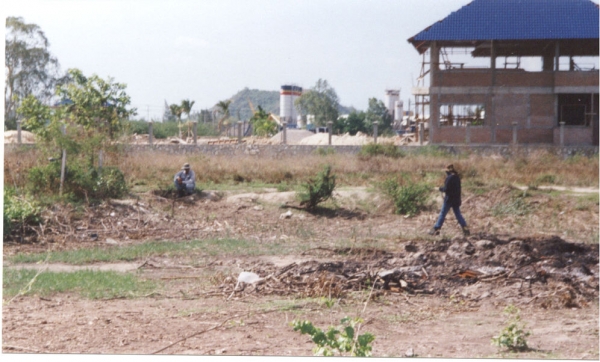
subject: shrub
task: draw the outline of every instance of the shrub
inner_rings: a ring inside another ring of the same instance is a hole
[[[331,175],[331,166],[327,165],[314,179],[309,180],[307,184],[303,184],[302,187],[306,190],[299,192],[300,204],[302,206],[306,206],[307,209],[314,209],[318,204],[331,198],[336,182],[335,175]]]
[[[388,179],[381,184],[380,188],[385,195],[391,198],[394,204],[396,214],[415,215],[420,211],[426,208],[427,200],[428,202],[431,187],[426,184],[419,184],[408,180],[404,185],[400,185],[395,179]]]
[[[391,143],[377,144],[373,143],[369,143],[361,147],[361,149],[359,153],[359,157],[365,159],[376,156],[381,155],[388,157],[395,158],[400,158],[405,156],[404,152],[403,152],[395,145]]]
[[[4,196],[3,217],[4,226],[3,233],[4,237],[11,234],[11,232],[19,227],[22,227],[28,224],[33,224],[38,225],[41,221],[41,213],[42,209],[32,197],[25,195],[20,196],[16,195],[13,189],[9,188],[5,188]]]
[[[84,166],[81,162],[72,162],[67,168],[65,174],[65,181],[63,187],[63,192],[69,195],[75,200],[93,200],[109,198],[119,198],[125,195],[128,189],[123,173],[117,167],[104,167],[101,172],[94,168]],[[60,162],[52,162],[44,166],[33,167],[29,173],[29,187],[33,194],[41,193],[56,194],[60,187]]]
[[[326,148],[321,147],[317,147],[313,152],[315,155],[322,156],[332,155],[335,154],[335,149],[332,147],[324,147]]]
[[[329,356],[333,356],[336,351],[341,355],[344,353],[350,353],[350,356],[354,356],[367,357],[371,355],[372,348],[370,344],[376,338],[370,333],[365,333],[361,335],[357,335],[357,327],[363,322],[361,318],[351,319],[346,317],[341,320],[341,331],[330,326],[327,333],[318,328],[314,327],[310,321],[299,321],[293,320],[292,325],[295,331],[299,331],[303,334],[307,334],[311,336],[313,342],[317,345],[313,350],[315,355]]]
[[[499,335],[492,338],[492,344],[500,348],[504,347],[514,351],[525,350],[528,348],[526,338],[532,333],[522,330],[526,327],[525,323],[521,323],[520,310],[513,305],[509,305],[504,310],[504,314],[507,320],[507,326],[503,329]]]

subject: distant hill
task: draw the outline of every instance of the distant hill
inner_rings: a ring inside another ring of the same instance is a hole
[[[255,110],[260,106],[267,112],[279,115],[280,111],[280,91],[268,91],[245,88],[229,98],[232,102],[229,109],[231,117],[242,120],[247,120],[251,118],[253,114],[248,101],[251,102]],[[347,114],[354,110],[352,107],[347,107],[340,105],[339,110],[339,114]],[[210,109],[212,110],[216,109],[216,106]]]

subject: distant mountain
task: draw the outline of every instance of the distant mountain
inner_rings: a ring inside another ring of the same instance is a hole
[[[247,120],[251,118],[253,114],[249,102],[251,102],[255,110],[260,106],[267,112],[279,115],[280,111],[280,91],[268,91],[245,88],[229,98],[232,101],[229,108],[231,117],[242,120]],[[351,107],[347,107],[339,105],[339,114],[348,114],[355,108]],[[216,106],[210,109],[211,111],[217,108]]]

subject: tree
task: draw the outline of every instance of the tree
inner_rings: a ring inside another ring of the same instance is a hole
[[[260,136],[266,136],[275,134],[278,130],[278,126],[276,122],[270,118],[268,113],[259,105],[257,110],[252,117],[249,122],[252,124],[253,134]]]
[[[383,133],[392,129],[393,118],[389,113],[387,108],[383,102],[374,98],[369,98],[369,105],[368,109],[366,113],[365,126],[369,133],[373,132],[373,124],[376,120],[378,123],[378,130],[379,134],[383,134]]]
[[[46,105],[33,95],[26,96],[16,112],[24,118],[26,126],[38,137],[38,148],[48,155],[56,157],[63,149],[67,151],[68,174],[66,188],[79,197],[109,197],[122,194],[127,187],[123,176],[119,169],[107,168],[101,173],[95,169],[94,157],[99,150],[118,150],[113,141],[123,133],[125,120],[137,113],[135,108],[128,109],[130,98],[125,91],[127,85],[115,82],[110,78],[105,80],[95,75],[86,78],[77,68],[68,71],[72,82],[57,87],[56,93],[61,97],[62,101],[52,107]],[[42,167],[32,168],[30,176],[33,180],[37,180],[37,187],[52,188],[53,180],[57,180],[57,163],[51,163]]]
[[[368,133],[365,123],[366,113],[361,111],[360,112],[352,111],[346,119],[340,118],[334,126],[334,130],[343,133],[348,133],[355,136],[358,132]]]
[[[190,113],[192,108],[195,103],[195,101],[191,101],[188,99],[186,100],[182,100],[180,107],[181,107],[182,113],[186,114],[187,116],[188,121],[189,121]]]
[[[219,133],[222,129],[223,124],[225,124],[228,119],[230,115],[230,111],[229,108],[232,101],[230,100],[226,100],[224,101],[219,101],[216,106],[219,113],[221,113],[221,117],[219,120],[218,127]]]
[[[44,33],[37,24],[26,24],[22,17],[7,17],[6,22],[5,47],[5,76],[5,125],[13,127],[16,120],[16,112],[21,100],[29,95],[33,95],[44,102],[49,101],[53,94],[55,86],[65,78],[58,78],[59,66],[58,60],[48,51],[49,42]]]
[[[175,120],[175,116],[171,111],[170,107],[165,99],[164,111],[163,116],[163,122],[168,121],[173,121]]]
[[[338,118],[339,99],[334,89],[330,86],[326,80],[319,79],[313,88],[303,93],[295,102],[296,107],[297,107],[302,115],[310,114],[314,115],[314,121],[316,126],[326,126],[327,122],[331,121],[335,122]]]

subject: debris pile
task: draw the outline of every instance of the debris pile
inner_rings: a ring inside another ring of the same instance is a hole
[[[373,290],[375,296],[384,293],[429,294],[450,297],[456,300],[477,301],[493,297],[501,297],[509,302],[533,303],[545,308],[578,307],[598,298],[598,245],[578,244],[569,243],[556,236],[543,238],[537,237],[502,240],[490,235],[464,239],[442,240],[432,243],[404,242],[404,252],[396,253],[372,249],[314,249],[321,261],[313,260],[302,262],[295,262],[280,268],[268,263],[249,264],[244,266],[260,277],[260,282],[249,284],[243,283],[235,284],[232,278],[218,287],[224,296],[242,298],[254,293],[259,294],[295,295],[301,297],[322,297],[339,298],[352,291]]]

